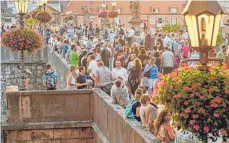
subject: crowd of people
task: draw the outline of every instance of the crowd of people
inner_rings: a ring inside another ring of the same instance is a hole
[[[146,29],[142,29],[139,37],[135,35],[135,29],[124,25],[120,25],[113,28],[100,28],[96,25],[95,27],[91,22],[88,26],[82,25],[78,27],[71,25],[50,25],[48,29],[44,31],[40,26],[32,27],[44,35],[46,44],[53,48],[53,52],[60,54],[65,61],[71,65],[66,78],[67,89],[84,89],[88,88],[90,83],[92,88],[100,88],[112,97],[112,103],[121,105],[125,110],[126,117],[133,118],[140,122],[163,143],[169,143],[174,141],[181,132],[174,129],[171,120],[171,115],[168,110],[159,105],[155,101],[155,88],[160,80],[159,73],[168,74],[178,67],[184,62],[190,66],[194,66],[198,63],[194,61],[184,61],[187,59],[198,59],[200,55],[196,50],[191,48],[188,31],[168,33],[164,32],[150,33]],[[57,82],[57,75],[52,69],[52,65],[47,65],[47,71],[42,78],[44,85],[47,90],[55,90]],[[227,46],[223,45],[219,51],[213,50],[209,52],[209,57],[214,58],[221,58],[229,64]],[[138,38],[139,43],[136,42]]]

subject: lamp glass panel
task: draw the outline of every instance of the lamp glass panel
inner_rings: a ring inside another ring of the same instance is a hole
[[[198,31],[196,17],[192,15],[188,14],[186,16],[185,14],[185,19],[187,26],[187,30],[188,28],[189,35],[191,42],[192,47],[199,47],[199,42],[198,33],[197,29]]]
[[[222,14],[219,14],[215,16],[215,22],[214,20],[215,24],[213,33],[213,37],[212,40],[213,38],[212,42],[212,46],[216,46],[216,43],[219,30],[220,26],[220,23],[223,16]]]
[[[19,13],[26,13],[27,12],[28,4],[28,0],[15,0],[15,6],[18,14]]]
[[[201,46],[211,46],[212,36],[214,21],[214,16],[209,14],[203,14],[199,16],[198,17],[198,23],[200,42]]]

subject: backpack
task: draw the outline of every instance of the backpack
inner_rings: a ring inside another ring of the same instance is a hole
[[[124,113],[127,118],[135,119],[133,118],[135,118],[135,114],[133,113],[132,108],[133,104],[134,104],[138,101],[133,101],[133,102],[128,104],[125,110],[125,113]]]
[[[56,88],[56,83],[53,76],[54,72],[50,72],[52,73],[48,73],[44,74],[46,75],[46,89],[49,90],[55,90]]]
[[[151,69],[154,67],[151,67],[148,71],[144,73],[144,76],[148,78],[150,77]]]

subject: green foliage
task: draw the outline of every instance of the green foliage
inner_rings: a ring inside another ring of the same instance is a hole
[[[180,29],[180,25],[177,24],[173,25],[169,24],[165,24],[162,28],[163,31],[166,32],[176,32]]]
[[[210,139],[214,140],[221,135],[225,139],[229,137],[229,116],[228,112],[229,106],[229,70],[225,64],[221,66],[217,64],[212,64],[208,69],[208,71],[199,70],[198,67],[183,67],[179,68],[170,74],[161,77],[161,81],[157,89],[159,91],[159,95],[158,100],[168,108],[173,114],[173,116],[176,121],[181,127],[182,129],[190,131],[194,133],[200,139],[206,139],[210,137],[207,135],[210,134],[213,136]]]
[[[220,29],[217,36],[216,46],[217,46],[221,45],[224,41],[224,38],[222,33],[222,29]]]
[[[26,25],[30,26],[34,26],[34,25],[38,24],[38,22],[35,18],[31,17],[29,18],[24,20],[25,24]]]

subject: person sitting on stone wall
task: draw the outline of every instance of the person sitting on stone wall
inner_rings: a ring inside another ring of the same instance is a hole
[[[112,103],[114,104],[118,104],[125,108],[126,108],[126,107],[129,103],[130,99],[129,96],[128,89],[125,85],[124,83],[123,85],[123,79],[122,77],[118,77],[118,79],[116,80],[114,85],[112,86],[111,91]]]

